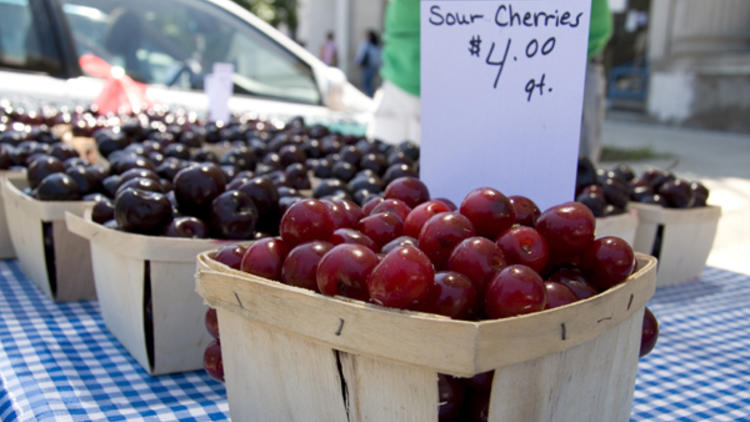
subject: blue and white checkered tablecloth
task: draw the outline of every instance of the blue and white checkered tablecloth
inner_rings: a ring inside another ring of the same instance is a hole
[[[224,387],[201,371],[151,378],[107,330],[101,317],[97,301],[88,301],[54,304],[26,280],[15,261],[0,261],[0,421],[107,421],[130,420],[187,421],[211,421],[228,419],[228,408]]]
[[[200,371],[177,375],[150,377],[105,328],[96,301],[54,304],[25,279],[15,261],[0,261],[0,421],[61,420],[111,421],[124,420],[195,421],[227,420],[228,409],[224,387]],[[660,321],[660,339],[652,353],[639,362],[632,421],[731,421],[750,420],[750,276],[709,268],[699,280],[659,289],[649,305]]]

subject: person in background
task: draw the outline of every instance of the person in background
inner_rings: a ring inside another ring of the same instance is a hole
[[[602,131],[606,108],[606,77],[602,57],[602,53],[613,33],[613,19],[607,0],[592,0],[588,48],[587,54],[588,58],[585,77],[583,109],[579,150],[580,155],[587,157],[595,164],[599,161],[602,147]]]
[[[382,51],[383,65],[380,74],[384,82],[375,96],[375,111],[367,129],[367,136],[393,144],[408,140],[419,143],[420,137],[420,16],[419,0],[390,0],[387,6],[385,18],[384,46]]]
[[[420,143],[420,13],[419,0],[390,0],[386,9],[383,55],[383,66],[381,73],[383,84],[375,96],[375,110],[367,130],[367,136],[393,144],[408,140]],[[603,50],[612,34],[613,28],[612,17],[607,0],[592,0],[591,18],[588,51],[589,60],[587,64],[580,148],[583,155],[598,159],[601,147],[601,130],[604,117],[604,101],[605,85],[604,70],[600,57]]]
[[[382,64],[382,55],[379,36],[374,30],[368,30],[359,46],[355,61],[361,68],[363,73],[363,87],[365,94],[372,97],[375,90],[374,83],[378,72]]]
[[[326,35],[326,40],[320,50],[320,58],[326,65],[331,66],[338,66],[338,59],[337,48],[334,40],[334,36],[333,32],[329,31]]]

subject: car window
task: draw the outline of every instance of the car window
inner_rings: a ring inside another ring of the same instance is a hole
[[[321,104],[321,98],[312,70],[307,64],[249,24],[208,2],[199,0],[130,0],[126,2],[114,0],[63,0],[62,5],[79,55],[90,53],[98,56],[113,65],[120,66],[133,78],[143,82],[189,89],[202,89],[205,74],[210,73],[215,62],[233,63],[235,70],[233,78],[235,93],[246,94],[312,104]]]
[[[59,54],[52,36],[49,23],[44,13],[34,14],[28,0],[0,0],[0,67],[29,71],[41,72],[56,76],[61,73],[61,64]]]

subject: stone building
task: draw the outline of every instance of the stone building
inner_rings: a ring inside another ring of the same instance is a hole
[[[750,132],[750,0],[652,0],[650,14],[648,49],[649,68],[650,73],[646,108],[649,115],[660,121],[689,126],[736,131]]]

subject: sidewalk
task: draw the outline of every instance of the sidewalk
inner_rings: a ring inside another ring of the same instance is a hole
[[[750,275],[750,135],[714,132],[663,126],[616,115],[605,121],[603,139],[604,145],[622,148],[634,148],[649,147],[656,153],[668,153],[671,158],[631,162],[627,163],[638,173],[649,167],[667,169],[673,166],[672,172],[683,178],[702,181],[710,191],[709,203],[723,207],[716,238],[707,265]],[[600,167],[609,168],[617,163],[603,162]]]

